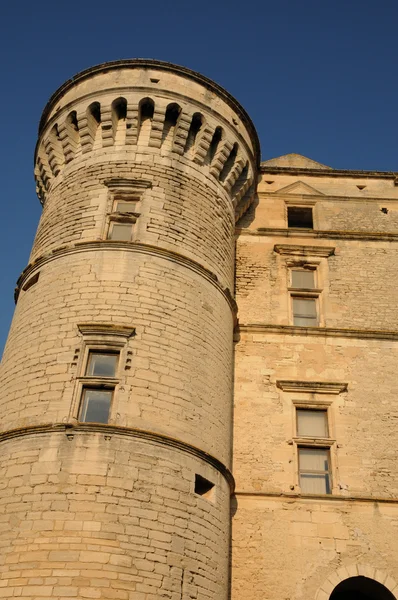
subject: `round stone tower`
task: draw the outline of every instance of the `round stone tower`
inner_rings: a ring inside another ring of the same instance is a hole
[[[208,79],[188,69],[152,60],[126,60],[93,67],[68,81],[51,98],[41,118],[34,170],[43,212],[29,263],[18,281],[16,310],[3,359],[1,391],[1,483],[0,564],[1,570],[0,597],[22,596],[27,600],[67,597],[128,600],[183,599],[224,600],[228,593],[229,501],[231,490],[232,359],[235,306],[233,298],[235,222],[252,201],[260,150],[254,127],[244,110],[227,92]]]

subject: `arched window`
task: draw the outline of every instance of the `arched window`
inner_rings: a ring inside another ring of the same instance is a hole
[[[362,576],[358,576],[349,578],[339,583],[333,591],[330,597],[330,600],[396,600],[393,594],[384,586],[375,580]]]

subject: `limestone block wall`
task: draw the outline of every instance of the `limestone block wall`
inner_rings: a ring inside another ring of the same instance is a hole
[[[239,308],[240,323],[254,323],[292,325],[289,286],[289,280],[292,261],[308,260],[316,263],[317,285],[321,291],[319,297],[319,310],[323,326],[334,328],[392,330],[398,330],[398,315],[394,308],[396,293],[396,282],[394,268],[397,258],[396,242],[384,241],[319,238],[296,238],[264,235],[250,236],[242,233],[237,242],[236,273],[236,286]],[[293,255],[296,247],[306,252],[306,256]],[[319,256],[319,248],[324,248],[324,256]],[[265,294],[265,281],[268,287]]]
[[[90,246],[56,256],[39,263],[29,276],[40,273],[38,281],[26,291],[21,291],[3,360],[2,431],[47,423],[68,423],[77,417],[79,386],[78,378],[83,374],[84,336],[79,328],[82,324],[125,326],[133,326],[136,332],[123,344],[119,372],[110,417],[115,426],[136,427],[171,435],[200,448],[227,464],[231,458],[231,391],[233,316],[229,299],[206,272],[163,256],[157,256],[140,246],[122,248],[105,244],[95,249]]]
[[[2,438],[0,500],[2,507],[0,522],[0,598],[22,597],[27,600],[46,598],[95,598],[127,600],[134,598],[220,598],[225,596],[228,573],[228,512],[229,486],[218,470],[191,453],[182,453],[177,447],[110,431],[79,431],[37,432],[14,438]],[[217,483],[215,497],[210,501],[194,494],[194,473],[198,472]]]
[[[338,583],[350,577],[363,576],[381,583],[398,598],[398,573],[396,531],[398,521],[397,418],[396,375],[398,332],[396,297],[397,188],[393,174],[374,174],[367,177],[358,174],[328,173],[319,166],[319,170],[264,168],[256,202],[238,223],[236,254],[236,295],[239,323],[235,336],[234,433],[234,471],[236,491],[232,509],[232,599],[328,600]],[[328,448],[331,483],[329,493],[311,493],[300,488],[299,456],[300,448]],[[297,409],[325,410],[329,439],[298,435]],[[294,324],[292,296],[316,297],[318,322],[305,327]],[[312,207],[314,229],[288,227],[287,206]],[[294,289],[291,270],[312,269],[314,289]]]
[[[54,94],[42,116],[35,158],[35,175],[43,212],[29,262],[18,282],[16,310],[2,363],[1,428],[5,515],[1,524],[3,593],[38,600],[45,597],[112,598],[143,600],[188,598],[220,600],[228,596],[229,510],[234,481],[231,474],[233,342],[236,307],[233,297],[234,273],[234,224],[252,202],[258,163],[258,140],[251,121],[239,104],[219,86],[190,70],[155,61],[132,60],[101,65],[78,75]],[[112,390],[108,422],[86,419],[82,410],[84,392],[90,385],[96,390]],[[117,354],[117,367],[109,379],[90,377],[87,365],[93,351]]]
[[[242,332],[236,346],[234,437],[234,473],[238,490],[288,494],[298,490],[296,450],[292,440],[295,436],[295,412],[294,401],[309,400],[313,397],[328,402],[330,435],[335,442],[332,447],[333,490],[337,495],[396,499],[398,491],[398,473],[395,456],[398,439],[396,424],[398,405],[395,392],[397,341],[348,338],[337,336],[324,339],[315,336]],[[279,381],[334,382],[342,385],[339,393],[329,390],[318,392],[285,391],[279,386]]]

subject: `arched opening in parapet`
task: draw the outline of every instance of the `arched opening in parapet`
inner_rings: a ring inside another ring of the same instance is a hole
[[[69,149],[70,151],[68,156],[69,160],[75,156],[78,151],[80,147],[80,140],[78,123],[76,111],[72,111],[66,119],[65,126],[67,133]]]
[[[195,143],[199,132],[203,125],[203,116],[199,113],[195,113],[192,118],[190,128],[188,134],[184,151],[186,153],[192,153],[194,149]]]
[[[230,153],[226,161],[220,174],[219,181],[224,182],[231,171],[234,165],[237,156],[238,150],[238,145],[239,144],[235,143],[232,148]]]
[[[127,106],[127,101],[124,97],[119,97],[113,101],[111,106],[112,122],[112,127],[114,143],[116,145],[123,145],[125,141],[126,128]]]
[[[384,586],[380,583],[372,579],[362,576],[358,576],[349,578],[339,583],[333,591],[330,597],[330,600],[396,600],[395,596]]]
[[[239,198],[241,190],[245,184],[248,178],[249,168],[249,164],[247,161],[239,176],[232,188],[231,193],[232,197],[238,196]]]
[[[47,152],[50,167],[54,175],[57,176],[60,170],[64,163],[64,156],[62,148],[62,144],[60,138],[57,124],[55,124],[50,131],[48,139]]]
[[[143,144],[148,145],[151,132],[151,128],[154,112],[154,103],[152,99],[149,98],[145,98],[140,101],[139,105],[138,132],[138,144]]]
[[[181,108],[177,103],[172,103],[167,106],[166,110],[163,130],[162,135],[162,146],[168,149],[172,150],[175,129],[177,125],[179,117],[181,113]]]
[[[87,109],[86,113],[87,119],[87,124],[89,137],[89,141],[90,149],[96,148],[101,146],[101,132],[100,128],[101,118],[101,111],[99,102],[92,102]]]
[[[205,164],[211,164],[216,154],[221,140],[222,140],[223,132],[221,127],[217,127],[215,130],[211,141],[209,147],[205,160]]]

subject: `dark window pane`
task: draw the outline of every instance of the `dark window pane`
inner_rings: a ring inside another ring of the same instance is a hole
[[[115,377],[116,370],[118,358],[118,354],[110,354],[90,352],[86,371],[86,375],[90,376],[107,377]]]
[[[80,421],[85,422],[108,423],[110,405],[112,396],[112,391],[108,390],[88,389],[83,390],[83,397],[80,415]]]
[[[313,224],[312,207],[287,207],[288,215],[288,227],[297,228],[304,228],[313,229]]]

